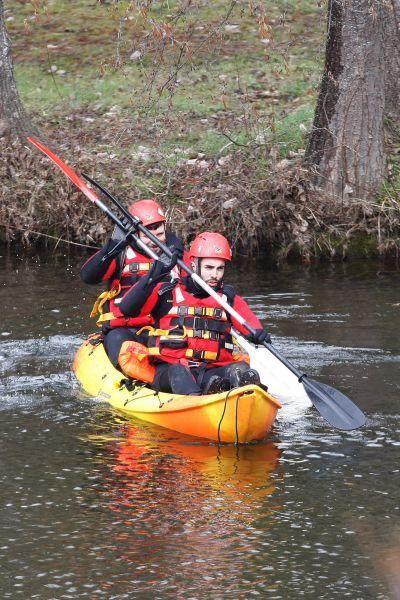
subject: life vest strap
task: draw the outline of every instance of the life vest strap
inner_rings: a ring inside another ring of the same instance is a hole
[[[215,331],[211,331],[203,329],[189,329],[183,326],[183,328],[167,330],[168,329],[154,329],[149,332],[149,337],[160,337],[161,341],[169,339],[198,338],[217,341],[220,339],[220,333]]]
[[[227,320],[227,316],[225,311],[220,307],[197,307],[182,305],[177,305],[179,306],[174,306],[169,310],[168,314],[173,315],[177,315],[181,317],[184,317],[188,315],[199,316],[197,317],[205,316],[212,317],[219,320]]]
[[[186,356],[195,360],[207,360],[212,361],[217,359],[218,353],[218,352],[207,351],[203,351],[191,349],[187,349]]]
[[[101,326],[104,322],[114,320],[112,319],[120,318],[124,318],[122,317],[116,317],[113,312],[108,312],[106,313],[101,313],[99,317],[96,322],[97,327],[98,326]]]
[[[122,271],[122,274],[135,273],[139,272],[140,271],[149,271],[153,263],[144,263],[136,262],[134,263],[130,263],[125,266]]]
[[[185,327],[181,328],[176,328],[169,329],[163,329],[151,328],[148,334],[149,338],[152,337],[162,338],[179,339],[184,339],[187,335],[187,331]]]
[[[179,326],[189,328],[195,330],[202,330],[223,333],[226,331],[229,326],[228,322],[220,321],[216,321],[210,318],[204,318],[197,316],[192,317],[183,317],[173,318],[171,321],[171,325]]]
[[[186,349],[184,354],[185,358],[192,359],[199,361],[216,361],[218,354],[218,352],[207,351],[203,351],[191,349]],[[157,346],[155,347],[148,347],[149,355],[156,356],[162,356],[162,348]]]
[[[110,290],[105,291],[100,294],[96,300],[91,311],[90,316],[91,318],[96,316],[98,314],[102,315],[103,311],[104,304],[118,295],[121,291],[121,286],[119,282],[115,287]]]

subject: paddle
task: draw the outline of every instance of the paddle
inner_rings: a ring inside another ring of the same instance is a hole
[[[361,410],[346,396],[335,388],[308,378],[306,374],[300,372],[269,343],[257,348],[235,331],[235,339],[243,349],[249,354],[251,366],[258,370],[263,384],[267,385],[271,394],[277,396],[283,404],[286,397],[287,402],[293,401],[300,402],[303,406],[308,399],[326,420],[334,427],[345,430],[355,429],[365,424],[365,417]],[[270,359],[266,356],[265,348],[274,356]],[[268,369],[262,368],[268,362]]]
[[[304,374],[300,372],[269,343],[265,342],[262,344],[292,373],[296,375],[299,385],[303,386],[311,402],[324,418],[333,426],[340,429],[349,430],[362,426],[365,422],[365,417],[361,410],[346,396],[334,388],[310,379]],[[158,256],[118,219],[77,174],[49,149],[33,137],[29,137],[28,140],[51,159],[86,196],[107,214],[111,220],[137,243],[139,247],[143,250],[152,258],[157,260]],[[255,329],[196,273],[181,260],[178,260],[178,265],[201,287],[211,296],[239,323],[251,334],[255,335]],[[163,243],[137,219],[130,214],[113,196],[93,180],[89,180],[95,185],[120,208],[126,217],[130,219],[134,229],[142,232],[168,256],[172,257],[172,252],[167,245]]]
[[[64,173],[84,194],[87,198],[97,205],[119,228],[132,238],[132,239],[138,246],[142,250],[147,253],[147,255],[156,260],[159,258],[157,254],[149,248],[147,246],[134,232],[127,229],[120,219],[115,215],[110,210],[100,199],[97,195],[85,182],[77,173],[48,148],[36,139],[32,137],[27,137],[28,141],[51,159]],[[123,213],[133,221],[132,215],[128,211],[124,210]]]

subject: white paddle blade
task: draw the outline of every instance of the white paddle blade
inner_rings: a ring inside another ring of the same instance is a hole
[[[298,408],[307,408],[312,405],[305,390],[303,384],[299,382],[297,376],[294,374],[264,346],[255,346],[235,331],[234,336],[236,341],[250,357],[250,366],[258,371],[262,384],[268,386],[268,392],[277,398],[283,405],[294,405]]]

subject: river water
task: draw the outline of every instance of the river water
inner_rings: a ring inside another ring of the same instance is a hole
[[[1,480],[0,547],[0,597],[26,599],[231,598],[266,597],[272,599],[322,598],[383,599],[400,598],[399,473],[400,463],[399,372],[400,276],[396,267],[373,263],[284,267],[280,270],[253,264],[239,264],[229,277],[263,321],[278,349],[308,375],[340,388],[364,410],[368,418],[365,428],[349,432],[334,430],[311,407],[291,419],[279,419],[266,442],[239,448],[206,443],[137,421],[129,421],[83,393],[70,372],[72,358],[80,343],[94,328],[87,315],[97,290],[81,283],[77,275],[80,258],[49,255],[44,258],[0,258],[1,305],[5,311],[0,328],[0,438]]]

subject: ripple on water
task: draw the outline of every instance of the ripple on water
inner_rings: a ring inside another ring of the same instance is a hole
[[[39,359],[43,362],[59,359],[66,359],[70,361],[79,345],[83,341],[81,337],[77,336],[69,336],[55,335],[53,336],[23,340],[0,341],[0,366],[2,374],[9,370],[16,371],[21,363],[26,359]]]
[[[1,370],[0,387],[0,410],[7,410],[11,407],[27,410],[49,403],[59,394],[63,395],[78,386],[71,370],[71,363],[75,352],[82,340],[77,336],[65,336],[57,335],[41,338],[21,341],[17,340],[0,342],[0,366]]]
[[[274,429],[271,446],[260,444],[240,449],[197,444],[138,422],[127,422],[99,403],[81,402],[70,372],[71,359],[82,337],[58,336],[14,343],[6,335],[0,338],[0,367],[4,376],[0,405],[10,401],[8,415],[3,415],[0,447],[2,496],[0,562],[8,576],[1,584],[3,598],[107,598],[211,598],[215,599],[263,597],[290,600],[300,598],[369,598],[389,600],[389,577],[398,587],[398,540],[395,521],[399,514],[398,479],[399,418],[397,414],[396,358],[380,348],[340,348],[337,335],[327,338],[309,326],[310,338],[320,340],[306,344],[294,338],[277,337],[276,343],[291,360],[340,388],[339,378],[348,377],[356,390],[365,366],[375,363],[376,388],[368,380],[365,387],[366,405],[375,396],[388,413],[382,415],[378,404],[369,412],[367,426],[356,432],[333,431],[312,407],[290,422],[280,418]],[[310,293],[255,296],[258,311],[267,313],[266,304],[273,304],[276,320],[294,326],[299,318],[324,318]],[[340,312],[342,298],[333,298],[326,319],[328,327],[348,315]],[[59,286],[51,308],[57,306],[64,290],[66,307],[77,292]],[[45,328],[51,316],[57,320],[57,331],[69,331],[58,326],[59,317],[49,310],[43,318]],[[379,323],[389,332],[394,328],[392,320]],[[385,379],[393,379],[395,383],[382,394]],[[374,286],[369,286],[367,297],[374,303]],[[369,345],[353,336],[352,345]],[[391,299],[394,295],[392,280],[387,289]],[[54,286],[54,271],[47,283]],[[74,319],[75,333],[82,326]],[[332,294],[338,288],[332,279]]]

